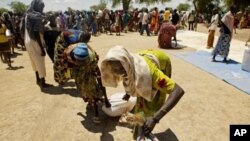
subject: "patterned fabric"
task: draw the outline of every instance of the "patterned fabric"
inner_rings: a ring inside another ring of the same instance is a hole
[[[11,51],[11,47],[8,39],[5,34],[5,32],[7,29],[5,25],[3,24],[1,24],[0,29],[0,53],[3,52],[10,52]]]
[[[85,59],[86,63],[82,66],[74,65],[72,68],[72,77],[75,81],[77,88],[80,93],[85,101],[88,102],[94,102],[94,99],[99,99],[103,98],[104,93],[103,90],[96,79],[101,76],[99,76],[98,59],[97,55],[94,51],[90,50],[89,51],[89,57],[86,61]],[[75,45],[72,46],[76,46],[76,43]]]
[[[166,22],[162,24],[159,31],[158,38],[158,43],[160,48],[169,48],[173,47],[171,46],[172,36],[173,38],[176,34],[176,30],[175,26],[169,23]]]
[[[227,57],[229,53],[230,47],[230,42],[232,37],[231,34],[225,34],[224,32],[223,25],[221,28],[221,33],[218,40],[214,50],[213,50],[212,54],[215,55],[219,54],[220,55],[223,57]]]
[[[171,77],[171,63],[170,58],[165,54],[166,53],[160,50],[150,49],[146,50],[143,50],[138,53],[143,56],[146,55],[152,55],[156,57],[154,58],[157,58],[159,65],[160,69],[164,72],[167,71],[166,74],[167,76]]]
[[[147,117],[152,116],[155,112],[159,110],[164,103],[166,98],[166,94],[167,94],[171,93],[174,88],[175,84],[170,78],[171,76],[171,63],[169,58],[164,52],[157,50],[143,50],[145,51],[140,51],[139,54],[143,54],[145,55],[143,56],[147,63],[150,69],[151,74],[153,83],[152,84],[153,89],[157,92],[153,100],[149,102],[142,98],[143,97],[139,97],[138,96],[136,105],[134,111],[136,113],[140,112],[144,112],[145,116]],[[158,62],[160,62],[160,67],[164,68],[160,70],[159,69],[159,68],[153,60],[144,54],[152,54],[157,58]]]
[[[3,24],[1,24],[0,27],[0,43],[5,43],[9,41],[5,34],[7,33],[5,33],[7,29],[7,27]]]
[[[165,102],[167,94],[168,94],[173,91],[175,84],[170,78],[171,76],[171,63],[169,57],[163,52],[159,50],[144,50],[139,52],[139,54],[143,55],[150,69],[153,80],[153,86],[152,84],[153,89],[157,92],[154,98],[151,102],[147,101],[141,97],[137,98],[136,104],[133,110],[134,113],[144,113],[145,117],[148,117],[153,116],[154,112],[155,113],[162,107]],[[135,126],[134,129],[133,136],[135,140],[138,135],[138,132],[139,126]],[[157,59],[160,64],[159,67],[155,64],[158,64],[147,55],[154,55]],[[161,70],[158,69],[161,68]]]
[[[60,36],[59,35],[55,44],[54,57],[54,78],[57,83],[62,84],[66,82],[70,79],[71,79],[71,64],[70,64],[66,62],[68,61],[64,60],[63,55],[65,48],[67,48],[69,45],[74,43],[78,41],[80,33],[82,33],[81,31],[77,30],[69,29],[69,30],[62,32]]]
[[[54,71],[54,79],[57,83],[62,84],[66,82],[71,78],[70,73],[71,73],[71,69],[69,68],[67,63],[63,58],[63,53],[67,45],[65,42],[63,34],[61,34],[57,39],[56,44],[55,42],[54,59],[54,67],[53,65]]]

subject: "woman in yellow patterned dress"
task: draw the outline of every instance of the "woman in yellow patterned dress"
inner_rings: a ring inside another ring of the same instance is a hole
[[[184,93],[183,89],[176,83],[170,78],[171,74],[171,66],[170,59],[163,52],[155,50],[145,50],[140,52],[136,54],[129,53],[126,49],[120,46],[116,46],[118,47],[111,48],[108,52],[105,59],[101,63],[102,80],[104,86],[117,87],[119,81],[123,79],[123,85],[125,89],[126,94],[124,98],[126,100],[131,96],[137,97],[137,101],[133,111],[135,114],[138,113],[143,112],[146,118],[146,120],[143,126],[143,131],[146,136],[148,136],[162,117],[166,115],[178,102]],[[138,137],[137,132],[138,127],[135,127],[134,138]],[[165,97],[169,94],[168,98]]]
[[[98,123],[100,122],[97,102],[101,101],[102,103],[104,99],[105,105],[107,107],[111,106],[110,105],[107,99],[105,87],[102,86],[99,67],[97,66],[99,58],[97,54],[91,47],[86,44],[82,42],[77,42],[79,43],[72,44],[64,50],[64,58],[66,63],[67,61],[68,66],[71,66],[72,70],[72,77],[75,81],[77,89],[81,95],[84,101],[93,106],[94,110],[94,114],[93,121],[94,123]]]

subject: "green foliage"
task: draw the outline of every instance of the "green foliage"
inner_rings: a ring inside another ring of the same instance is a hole
[[[96,5],[92,5],[90,8],[90,10],[94,11],[103,10],[106,8],[107,4],[104,2],[99,3],[101,4]]]
[[[162,4],[166,2],[170,1],[172,0],[136,0],[137,3],[144,3],[148,5],[158,3],[162,3]]]
[[[9,5],[15,14],[16,13],[25,13],[28,7],[28,6],[21,2],[17,1],[12,1]]]
[[[248,8],[246,7],[250,5],[250,0],[223,0],[227,8],[228,8],[232,5],[235,5],[236,6],[238,10],[240,10],[244,11],[246,9],[244,8]]]
[[[130,6],[132,0],[100,0],[101,2],[105,2],[105,3],[109,1],[113,2],[112,3],[112,7],[116,7],[118,5],[122,4],[124,10],[128,10]],[[158,3],[162,3],[162,4],[166,2],[170,1],[172,0],[135,0],[135,3],[144,3],[148,5]]]
[[[177,10],[180,11],[188,11],[190,9],[190,5],[187,3],[181,3],[177,6]]]
[[[71,13],[75,10],[70,7],[67,7],[67,11],[70,13]]]
[[[250,0],[189,0],[187,1],[192,1],[193,4],[195,8],[195,10],[201,13],[203,13],[211,11],[212,10],[208,8],[215,7],[217,7],[222,8],[218,6],[220,5],[218,4],[223,3],[222,6],[223,4],[226,9],[229,9],[230,6],[234,5],[236,6],[238,10],[240,10],[244,11],[247,6],[250,5]]]
[[[8,9],[4,8],[0,8],[0,16],[3,14],[1,13],[8,12]]]

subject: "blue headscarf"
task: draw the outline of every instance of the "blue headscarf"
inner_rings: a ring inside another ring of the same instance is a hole
[[[74,58],[80,60],[86,60],[84,59],[88,58],[89,54],[87,45],[84,43],[78,43],[77,45],[73,50]]]
[[[77,43],[79,41],[80,37],[83,32],[80,30],[68,29],[70,30],[65,31],[64,34],[64,38],[67,45],[74,44],[72,43]]]

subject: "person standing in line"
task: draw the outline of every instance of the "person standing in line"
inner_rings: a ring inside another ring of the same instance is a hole
[[[155,7],[151,14],[152,14],[152,18],[150,22],[150,32],[155,34],[156,36],[157,31],[159,24],[158,26],[159,20],[159,14],[158,9],[159,8]]]
[[[177,13],[177,9],[174,9],[172,16],[171,23],[172,21],[172,24],[176,26],[179,22],[180,18],[179,14]]]
[[[192,10],[190,14],[189,12],[188,19],[188,29],[190,30],[194,30],[195,14],[193,10]]]
[[[217,9],[215,9],[212,11],[212,15],[213,15],[211,19],[211,22],[209,26],[209,30],[207,31],[209,31],[207,43],[207,49],[213,48],[213,47],[215,32],[217,28],[219,20],[218,12]]]
[[[186,22],[187,18],[186,12],[185,11],[182,15],[181,17],[180,15],[181,22],[181,26],[183,29],[187,28]]]
[[[129,29],[128,26],[131,18],[128,12],[129,11],[124,11],[124,14],[122,16],[122,23],[124,32],[127,33],[128,29]]]
[[[33,0],[26,14],[26,22],[25,27],[26,25],[25,32],[25,45],[27,49],[31,62],[34,72],[35,70],[36,78],[36,83],[40,86],[41,92],[45,88],[52,86],[52,85],[45,83],[46,72],[45,63],[45,43],[43,39],[44,26],[43,23],[43,17],[42,13],[44,8],[44,2],[41,0]]]
[[[234,6],[231,6],[229,11],[224,15],[221,21],[221,24],[220,35],[214,50],[213,49],[212,56],[213,54],[212,61],[214,62],[216,61],[215,58],[218,54],[224,57],[223,62],[227,63],[227,57],[229,53],[230,48],[230,44],[232,37],[234,25],[234,16],[236,11]]]
[[[6,34],[6,30],[8,30],[6,26],[3,22],[1,18],[0,21],[0,55],[3,62],[3,63],[7,63],[10,69],[11,67],[11,51],[10,42],[8,36]]]
[[[148,24],[149,20],[148,15],[148,9],[144,9],[142,23],[142,28],[140,33],[142,36],[145,29],[148,37],[149,35],[150,37],[150,33]]]
[[[122,17],[119,11],[117,11],[119,10],[115,11],[115,17],[114,30],[117,36],[119,36],[122,29]]]
[[[60,32],[60,30],[58,26],[57,28],[56,18],[54,13],[52,13],[46,16],[48,16],[48,21],[46,25],[45,24],[44,38],[46,45],[46,50],[48,55],[52,62],[53,64],[54,62],[54,57],[55,43],[57,39],[57,38],[62,30],[62,28]]]
[[[170,8],[165,8],[163,19],[164,22],[169,22],[170,21],[170,17],[171,13],[169,9]]]
[[[138,21],[138,31],[141,32],[142,28],[143,12],[143,10],[140,10],[138,16],[137,16],[139,20]]]
[[[180,17],[178,13],[177,14],[177,9],[174,9],[172,16],[171,23],[172,21],[172,23],[175,27],[177,30],[177,24],[179,23]],[[177,43],[176,32],[174,35],[174,41],[176,41]]]

